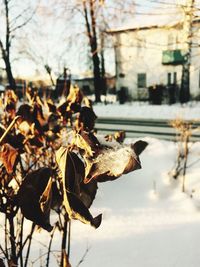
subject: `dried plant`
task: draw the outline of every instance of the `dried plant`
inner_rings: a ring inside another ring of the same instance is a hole
[[[70,266],[69,260],[70,248],[70,220],[74,219],[97,228],[101,225],[102,215],[93,216],[89,209],[95,198],[98,188],[98,182],[113,180],[128,172],[141,168],[139,155],[148,144],[142,140],[130,145],[119,144],[113,147],[110,142],[102,144],[95,134],[94,128],[96,116],[91,106],[83,106],[83,103],[88,103],[78,87],[71,87],[70,92],[64,103],[56,105],[50,98],[44,103],[35,92],[29,89],[26,93],[28,101],[22,104],[17,102],[17,98],[13,91],[7,91],[2,101],[4,110],[0,131],[2,136],[0,140],[1,146],[0,158],[2,163],[0,167],[0,212],[4,214],[5,224],[1,230],[0,251],[1,265],[25,267],[29,265],[32,240],[35,229],[39,227],[51,233],[46,255],[46,267],[50,264],[51,247],[56,230],[61,232],[61,255],[57,264],[62,267]],[[55,210],[57,217],[57,224],[51,225],[50,210]],[[32,222],[30,231],[27,235],[24,230],[24,223],[26,219]],[[121,143],[124,134],[117,136]]]
[[[195,132],[199,131],[199,127],[195,126],[195,121],[186,121],[181,119],[177,119],[170,122],[171,126],[176,130],[176,136],[178,148],[177,153],[177,158],[174,167],[170,173],[173,177],[174,179],[178,179],[178,177],[182,177],[182,192],[185,192],[186,172],[187,172],[188,164],[188,158],[189,156],[191,143],[190,142],[192,136]]]

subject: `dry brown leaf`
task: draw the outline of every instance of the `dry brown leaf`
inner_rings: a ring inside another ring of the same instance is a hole
[[[102,214],[97,215],[99,216],[93,217],[88,209],[80,199],[74,194],[66,191],[66,198],[64,198],[64,205],[66,209],[70,219],[75,219],[80,221],[85,224],[88,224],[96,228],[97,228],[100,226],[102,219]],[[66,202],[67,200],[67,204]]]
[[[17,159],[18,153],[18,151],[9,144],[8,143],[4,143],[6,144],[3,144],[0,152],[0,158],[3,163],[5,167],[7,172],[10,174],[13,172],[13,169],[15,165]]]
[[[48,214],[49,213],[51,208],[52,194],[52,179],[50,178],[46,187],[44,191],[41,196],[39,201],[41,209],[44,214]]]
[[[61,148],[57,151],[56,158],[57,162],[62,173],[63,179],[65,179],[65,188],[70,192],[72,192],[78,195],[80,195],[80,182],[83,180],[85,172],[84,171],[84,167],[83,163],[79,157],[73,152],[69,151],[68,148],[63,147],[59,147]]]
[[[90,157],[92,157],[95,151],[92,150],[92,148],[84,139],[81,135],[77,133],[74,138],[73,143],[80,149],[84,151],[85,156]]]
[[[98,189],[97,182],[96,180],[91,180],[93,181],[89,181],[91,182],[86,184],[82,182],[80,186],[80,198],[84,204],[87,208],[90,208],[91,204],[92,206],[93,201],[95,198],[97,190]]]
[[[71,84],[69,94],[67,98],[67,101],[71,103],[76,103],[81,104],[83,97],[83,95],[81,91],[77,85],[74,86],[72,85]]]
[[[124,140],[126,135],[125,136],[125,131],[119,131],[117,132],[113,133],[115,134],[109,134],[104,137],[106,141],[111,142],[113,141],[113,139],[117,141],[119,143],[123,143]]]
[[[80,181],[70,181],[71,178],[76,179],[76,176],[72,173],[77,170],[76,169],[75,161],[70,160],[73,159],[68,155],[73,155],[71,154],[70,154],[67,148],[65,148],[61,147],[56,153],[56,160],[57,162],[62,175],[62,178],[61,176],[63,187],[62,185],[63,193],[63,204],[67,212],[70,219],[76,219],[86,224],[89,224],[95,227],[95,228],[99,227],[102,218],[101,214],[94,218],[92,216],[88,209],[84,204],[79,197],[80,188],[78,193],[78,191],[75,186],[80,186]],[[77,169],[81,167],[77,165]],[[68,191],[71,187],[72,191]],[[73,165],[73,167],[71,166],[69,165]],[[69,168],[69,170],[66,169]]]
[[[83,131],[84,130],[86,130],[90,131],[94,129],[95,121],[97,118],[97,117],[92,108],[90,108],[85,106],[81,108],[80,113],[79,120],[82,126]]]
[[[84,180],[85,183],[89,183],[93,178],[99,182],[104,182],[110,180],[114,180],[122,175],[141,168],[140,160],[139,159],[139,155],[146,147],[147,143],[143,141],[139,141],[134,144],[129,146],[130,145],[116,147],[112,148],[106,148],[102,149],[96,157],[91,159],[89,158],[85,158],[86,162],[88,168],[87,169],[86,176]]]
[[[52,184],[51,177],[52,169],[45,167],[39,169],[28,174],[23,181],[21,186],[18,192],[17,197],[18,204],[21,209],[23,215],[28,219],[32,221],[46,230],[51,231],[53,227],[50,224],[50,210],[52,199]]]
[[[27,121],[22,121],[18,126],[18,128],[21,134],[25,135],[24,136],[28,135],[31,131],[31,127]]]

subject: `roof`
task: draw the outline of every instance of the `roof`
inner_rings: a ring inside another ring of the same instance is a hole
[[[146,25],[142,25],[138,23],[137,23],[133,26],[119,28],[111,30],[107,30],[106,33],[109,34],[116,34],[126,32],[131,32],[141,30],[159,29],[165,28],[166,29],[178,27],[182,26],[184,20],[176,18],[178,19],[176,20],[171,19],[171,21],[167,23],[167,19],[166,22],[164,19],[162,22],[158,23],[151,24],[151,22],[147,22],[147,21],[142,24],[146,23]],[[195,24],[200,23],[200,18],[196,18],[195,20],[194,18],[193,24]]]

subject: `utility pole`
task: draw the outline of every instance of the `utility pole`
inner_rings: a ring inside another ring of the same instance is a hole
[[[192,30],[194,7],[195,0],[186,0],[186,3],[184,7],[184,13],[185,11],[183,26],[183,35],[184,51],[185,59],[183,63],[182,70],[181,88],[180,91],[180,101],[181,103],[185,103],[189,101],[190,99],[190,72],[191,58],[192,38]]]
[[[101,58],[101,71],[102,87],[102,92],[105,96],[107,94],[107,90],[106,77],[105,65],[104,52],[104,39],[105,35],[104,37],[105,33],[104,30],[101,30],[100,36],[101,42],[101,50],[100,54]]]

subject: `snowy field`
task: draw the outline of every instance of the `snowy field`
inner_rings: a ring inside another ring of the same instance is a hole
[[[116,181],[99,184],[99,189],[92,208],[92,213],[96,216],[99,212],[103,212],[103,218],[102,225],[96,230],[77,221],[72,221],[72,242],[70,260],[73,267],[76,267],[88,247],[89,250],[83,262],[80,266],[87,267],[130,267],[134,266],[139,267],[198,267],[200,262],[199,244],[200,236],[200,179],[199,175],[200,171],[200,162],[194,165],[188,172],[186,179],[186,193],[181,193],[181,179],[177,181],[170,177],[168,173],[173,167],[176,156],[176,151],[177,147],[174,143],[150,138],[144,138],[149,144],[141,156],[142,169],[123,176]],[[191,151],[191,155],[188,164],[196,161],[200,154],[200,143],[192,144]],[[48,234],[44,233],[42,241],[47,244]],[[35,238],[41,241],[41,235],[37,234]],[[54,250],[59,249],[58,244],[54,243]],[[52,266],[56,266],[52,257]],[[39,253],[38,247],[34,253]],[[128,140],[129,143],[134,140]]]
[[[187,104],[182,105],[178,104],[179,103],[170,106],[168,105],[150,105],[145,102],[134,102],[123,105],[119,105],[117,102],[115,103],[105,105],[102,103],[94,106],[94,110],[98,117],[107,117],[134,118],[139,118],[162,119],[172,119],[176,118],[189,119],[200,119],[200,102],[191,102]]]
[[[96,198],[91,209],[93,216],[103,212],[103,220],[101,226],[96,230],[77,221],[72,221],[71,248],[70,260],[72,267],[76,267],[88,247],[90,249],[80,266],[85,267],[194,267],[200,267],[200,255],[199,250],[200,230],[200,142],[191,144],[188,164],[193,167],[187,169],[186,184],[186,193],[181,192],[181,176],[178,181],[170,177],[169,172],[173,168],[177,153],[177,143],[146,137],[142,139],[148,142],[148,146],[141,156],[142,169],[123,176],[114,182],[100,183]],[[178,105],[168,106],[152,106],[141,103],[124,105],[110,104],[105,106],[101,104],[95,106],[94,109],[98,116],[145,118],[159,118],[170,119],[178,117],[189,119],[200,119],[200,103],[193,103],[183,106]],[[39,245],[41,243],[48,245],[49,235],[46,231],[34,234],[34,248],[31,257],[35,259],[47,250]],[[57,234],[56,238],[52,250],[60,250],[59,234]],[[51,260],[51,267],[57,266],[53,254]],[[38,261],[32,266],[46,266]],[[129,143],[136,140],[125,140]]]
[[[87,267],[130,267],[134,266],[139,267],[198,267],[200,263],[199,243],[200,237],[200,161],[198,162],[200,154],[200,141],[190,145],[191,151],[188,164],[193,166],[187,170],[186,183],[186,193],[182,193],[181,188],[182,181],[171,178],[168,173],[173,168],[177,153],[177,145],[171,142],[146,137],[142,139],[150,143],[141,156],[142,169],[126,175],[113,182],[108,182],[100,184],[97,196],[91,209],[92,214],[96,215],[101,211],[103,215],[102,225],[96,230],[77,221],[72,221],[72,239],[70,261],[73,267],[76,267],[88,247],[89,251],[80,266]],[[175,118],[196,119],[200,118],[200,103],[190,103],[184,106],[179,105],[167,106],[152,106],[141,103],[136,103],[123,105],[113,104],[105,105],[99,104],[93,108],[98,116],[112,116],[145,118],[165,118],[170,119]],[[48,241],[48,234],[43,237],[45,243],[45,236]],[[126,142],[133,142],[136,140],[126,140]],[[56,243],[53,249],[57,249]],[[54,265],[52,257],[52,267]]]

